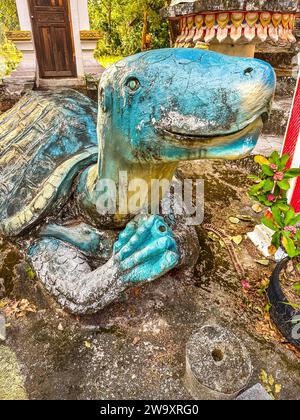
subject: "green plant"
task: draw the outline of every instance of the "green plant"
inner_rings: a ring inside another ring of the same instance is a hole
[[[14,70],[21,59],[22,55],[17,49],[13,43],[7,39],[6,35],[6,31],[11,31],[19,29],[19,24],[16,7],[16,4],[14,0],[0,0],[0,81],[5,76],[10,74],[12,70]]]
[[[287,194],[291,186],[289,180],[300,176],[300,169],[294,168],[290,169],[287,165],[291,157],[287,154],[281,157],[277,152],[273,152],[269,159],[262,156],[256,156],[254,161],[260,165],[260,172],[258,176],[249,176],[256,184],[249,189],[249,196],[256,201],[269,207],[271,209],[267,211],[262,219],[262,223],[274,232],[272,239],[271,253],[273,253],[282,246],[290,258],[295,258],[300,256],[300,214],[297,215],[291,205],[288,203]],[[300,270],[300,264],[296,267]]]
[[[90,20],[92,29],[100,31],[101,35],[95,54],[95,58],[101,62],[103,57],[112,56],[126,56],[134,54],[141,51],[142,47],[142,40],[145,27],[145,13],[146,15],[146,34],[150,35],[152,41],[151,48],[160,48],[169,47],[169,27],[168,22],[161,17],[160,10],[167,4],[167,0],[88,0]]]

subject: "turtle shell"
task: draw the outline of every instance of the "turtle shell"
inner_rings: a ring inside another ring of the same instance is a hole
[[[24,96],[12,109],[0,116],[0,234],[4,236],[17,236],[47,215],[55,214],[66,202],[70,195],[74,179],[79,172],[92,163],[96,163],[98,154],[96,129],[97,111],[96,103],[78,92],[71,90],[65,90],[57,92],[33,92]]]

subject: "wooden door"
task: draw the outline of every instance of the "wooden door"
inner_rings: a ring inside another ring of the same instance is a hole
[[[32,24],[35,45],[39,67],[40,77],[46,78],[76,77],[76,65],[70,16],[69,9],[69,0],[29,0],[31,12]]]

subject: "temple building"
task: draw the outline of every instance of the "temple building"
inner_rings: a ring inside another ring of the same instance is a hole
[[[91,31],[88,10],[88,0],[15,0],[19,19],[20,30],[7,33],[8,38],[14,42],[23,55],[22,60],[10,78],[6,78],[5,83],[15,87],[19,84],[21,89],[24,84],[29,84],[33,82],[39,87],[80,86],[85,84],[87,74],[96,76],[104,70],[92,56],[100,36],[99,31]]]

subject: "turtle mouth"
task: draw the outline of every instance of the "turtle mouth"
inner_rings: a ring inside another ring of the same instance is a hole
[[[201,135],[185,133],[186,134],[181,133],[171,130],[160,127],[158,128],[163,139],[164,140],[178,146],[185,147],[194,148],[206,146],[210,146],[210,147],[231,143],[248,136],[252,133],[262,129],[264,121],[266,120],[266,116],[267,115],[263,114],[258,117],[252,122],[242,129],[236,131],[229,134],[217,135]]]

